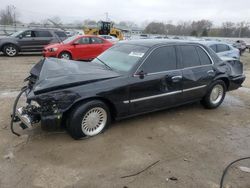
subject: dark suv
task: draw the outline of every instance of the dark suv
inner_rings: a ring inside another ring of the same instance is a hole
[[[1,51],[6,55],[11,57],[15,56],[20,52],[42,52],[44,46],[45,46],[51,43],[57,43],[61,41],[66,39],[67,37],[64,31],[52,29],[30,29],[22,31],[21,31],[11,34],[13,35],[2,37],[0,39],[0,51]]]

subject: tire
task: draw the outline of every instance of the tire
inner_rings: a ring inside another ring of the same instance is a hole
[[[78,106],[74,107],[70,114],[69,120],[67,126],[68,131],[72,137],[72,138],[77,139],[94,136],[104,131],[109,125],[111,121],[111,118],[109,109],[106,104],[98,100],[92,100],[94,101],[89,101],[85,103],[77,105]]]
[[[209,89],[207,94],[206,95],[202,100],[201,102],[205,108],[210,109],[214,109],[220,106],[223,101],[225,97],[226,91],[226,87],[225,82],[221,80],[216,80],[218,81],[213,82]]]
[[[19,54],[17,53],[19,52],[18,49],[18,47],[12,44],[8,44],[3,47],[3,52],[6,56],[13,57]]]
[[[71,60],[72,59],[72,55],[68,52],[62,52],[59,54],[59,58],[64,59]]]

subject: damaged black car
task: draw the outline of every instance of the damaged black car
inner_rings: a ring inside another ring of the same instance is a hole
[[[117,120],[141,114],[164,109],[197,101],[201,101],[201,104],[210,109],[216,108],[223,102],[226,92],[232,90],[239,88],[245,79],[242,63],[238,60],[226,61],[221,60],[211,49],[199,43],[193,42],[166,40],[140,40],[132,41],[120,42],[99,56],[91,62],[81,62],[50,58],[43,59],[33,67],[28,78],[26,78],[27,84],[18,96],[14,105],[11,126],[13,133],[18,134],[14,130],[14,122],[19,121],[22,128],[29,128],[40,122],[42,126],[55,127],[65,125],[72,138],[79,139],[83,137],[96,135],[104,131],[113,120]],[[19,98],[24,92],[27,99],[27,105],[20,108],[16,108]]]

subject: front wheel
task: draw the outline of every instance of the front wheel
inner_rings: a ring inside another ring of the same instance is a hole
[[[59,54],[59,58],[64,59],[71,60],[72,58],[71,54],[68,52],[63,52]]]
[[[204,98],[203,98],[201,102],[204,106],[205,108],[212,109],[217,108],[223,101],[225,97],[226,92],[226,88],[225,84],[222,80],[218,80],[213,83],[208,91],[208,92]]]
[[[111,118],[110,117],[110,113],[108,108],[106,104],[101,101],[97,100],[92,100],[94,101],[85,102],[87,103],[77,105],[72,111],[68,123],[67,127],[70,134],[74,139],[79,139],[86,136],[94,136],[102,132],[106,128],[107,128],[110,123]]]
[[[3,52],[6,56],[13,57],[17,55],[18,53],[18,49],[15,45],[11,44],[8,44],[3,47]]]

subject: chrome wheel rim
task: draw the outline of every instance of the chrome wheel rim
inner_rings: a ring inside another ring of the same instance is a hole
[[[6,54],[9,56],[15,56],[17,52],[17,51],[14,47],[10,46],[6,48]]]
[[[224,89],[222,85],[218,84],[219,85],[215,85],[212,90],[210,96],[210,100],[212,104],[217,104],[221,101],[223,97]]]
[[[82,122],[82,131],[85,135],[89,136],[93,136],[101,132],[105,126],[107,122],[107,113],[103,108],[99,107],[97,107],[90,109],[84,116]]]
[[[68,59],[69,61],[70,57],[69,54],[65,53],[64,52],[61,56],[61,58],[66,59]]]

